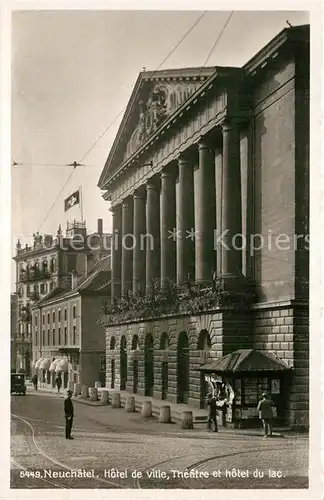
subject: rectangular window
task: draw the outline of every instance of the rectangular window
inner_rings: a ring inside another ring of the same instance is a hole
[[[64,314],[64,319],[66,322],[67,318],[67,310],[65,307]]]
[[[61,345],[61,329],[59,326],[58,331],[58,345]]]
[[[45,332],[43,329],[42,334],[42,345],[45,345]]]
[[[73,345],[77,344],[76,343],[76,326],[73,326]]]
[[[61,310],[59,310],[58,313],[58,322],[62,321],[61,320]]]
[[[35,315],[35,324],[37,327],[38,323],[38,317],[39,316]]]
[[[48,313],[47,316],[47,322],[49,326],[50,323],[50,313]]]
[[[73,306],[73,319],[77,318],[76,317],[76,306]]]
[[[53,341],[53,345],[56,345],[56,337],[55,332],[56,334],[55,329],[53,329],[52,334]]]
[[[50,343],[50,331],[48,328],[47,333],[47,340],[46,345],[48,345],[49,347]]]
[[[67,327],[65,327],[64,330],[64,345],[67,345],[68,344],[67,339]]]

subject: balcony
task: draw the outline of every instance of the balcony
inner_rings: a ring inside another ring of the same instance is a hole
[[[52,274],[53,273],[47,270],[43,270],[27,269],[21,271],[19,277],[19,281],[26,282],[43,280],[44,279],[49,279],[51,276]]]

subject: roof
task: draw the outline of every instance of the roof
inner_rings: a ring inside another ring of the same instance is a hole
[[[140,94],[147,82],[155,80],[181,79],[185,80],[193,78],[201,79],[201,86],[190,97],[194,99],[205,91],[204,83],[209,85],[210,81],[222,70],[239,70],[244,73],[252,73],[256,67],[261,65],[265,58],[269,57],[271,54],[288,41],[294,42],[303,41],[309,37],[309,25],[285,28],[266,45],[241,68],[235,68],[207,67],[187,68],[167,70],[149,71],[142,71],[138,76],[126,108],[113,144],[111,148],[97,184],[101,190],[107,190],[107,183],[122,165],[130,160],[132,156],[128,157],[127,159],[118,157],[119,150],[127,147],[122,144],[122,139],[126,137],[126,133],[128,126],[135,115],[136,103],[141,100]],[[177,116],[190,98],[188,98],[177,109],[173,110],[170,116],[159,126],[157,130],[169,125],[169,121]],[[137,155],[143,150],[147,149],[147,144],[152,138],[152,133],[133,154]]]
[[[111,279],[111,271],[97,269],[86,278],[85,278],[73,289],[68,290],[58,287],[52,291],[34,305],[33,308],[44,305],[53,299],[60,299],[67,298],[78,293],[100,293],[109,293],[110,289]]]
[[[218,359],[216,359],[210,363],[200,366],[199,370],[210,372],[246,372],[269,371],[281,372],[289,369],[288,365],[273,352],[263,352],[252,349],[239,349]]]

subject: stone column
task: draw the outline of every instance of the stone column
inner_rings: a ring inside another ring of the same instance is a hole
[[[240,152],[240,131],[238,122],[232,122],[230,123],[224,123],[222,127],[223,131],[223,164],[222,187],[222,225],[221,229],[222,239],[222,277],[228,277],[241,276],[242,270],[242,251],[234,248],[241,247],[242,243],[238,235],[242,234],[241,189]]]
[[[121,254],[122,218],[121,206],[117,206],[112,208],[112,261],[112,277],[111,296],[112,302],[120,297],[121,293]]]
[[[147,189],[146,198],[146,231],[147,235],[146,242],[146,289],[149,290],[152,282],[156,279],[160,277],[160,198],[159,189],[152,181],[148,181],[146,188]]]
[[[195,232],[196,230],[195,242],[196,281],[202,283],[206,281],[211,281],[216,264],[214,244],[214,231],[216,228],[216,207],[215,184],[215,174],[214,153],[205,141],[201,141],[198,146],[199,158],[199,167],[197,173],[197,184],[195,181]]]
[[[133,248],[134,244],[133,231],[133,205],[132,200],[129,198],[123,201],[122,208],[122,231],[121,254],[122,258],[121,271],[121,294],[123,295],[127,293],[132,288],[133,260]]]
[[[145,193],[141,191],[134,194],[133,200],[134,204],[134,244],[135,244],[133,254],[133,293],[140,291],[145,292],[145,242],[146,224],[145,201]]]
[[[189,161],[188,157],[182,156],[178,159],[179,171],[179,180],[178,203],[177,210],[178,226],[177,249],[177,280],[178,284],[183,284],[190,274],[191,278],[195,280],[194,269],[195,271],[194,258],[194,237],[193,233],[194,229],[194,185],[193,166]]]
[[[172,173],[164,171],[161,175],[161,254],[161,286],[168,279],[174,280],[176,272],[176,236],[172,237],[172,234],[176,226],[176,204],[175,181],[175,177]]]

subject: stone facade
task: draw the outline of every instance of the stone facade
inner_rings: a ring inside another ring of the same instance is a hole
[[[205,385],[198,371],[198,366],[215,357],[220,357],[239,348],[251,348],[275,353],[293,369],[284,381],[287,404],[286,420],[293,426],[308,426],[308,301],[309,109],[309,26],[284,29],[242,68],[217,68],[209,75],[200,75],[200,68],[180,71],[141,73],[98,185],[107,193],[103,196],[112,203],[114,242],[112,256],[112,314],[106,326],[107,385],[196,406],[202,406]],[[121,297],[137,296],[139,283],[141,293],[149,290],[153,279],[158,277],[162,291],[170,279],[180,287],[190,280],[200,287],[210,286],[212,278],[221,283],[227,293],[242,290],[252,280],[256,287],[258,300],[243,308],[218,307],[195,316],[170,314],[166,317],[128,322],[115,321]],[[167,81],[190,82],[199,78],[200,86],[161,121],[134,150],[125,150],[141,116],[142,105],[149,88]],[[127,249],[123,243],[130,233],[137,238],[143,232],[154,233],[154,247]],[[168,348],[161,344],[166,337]]]

